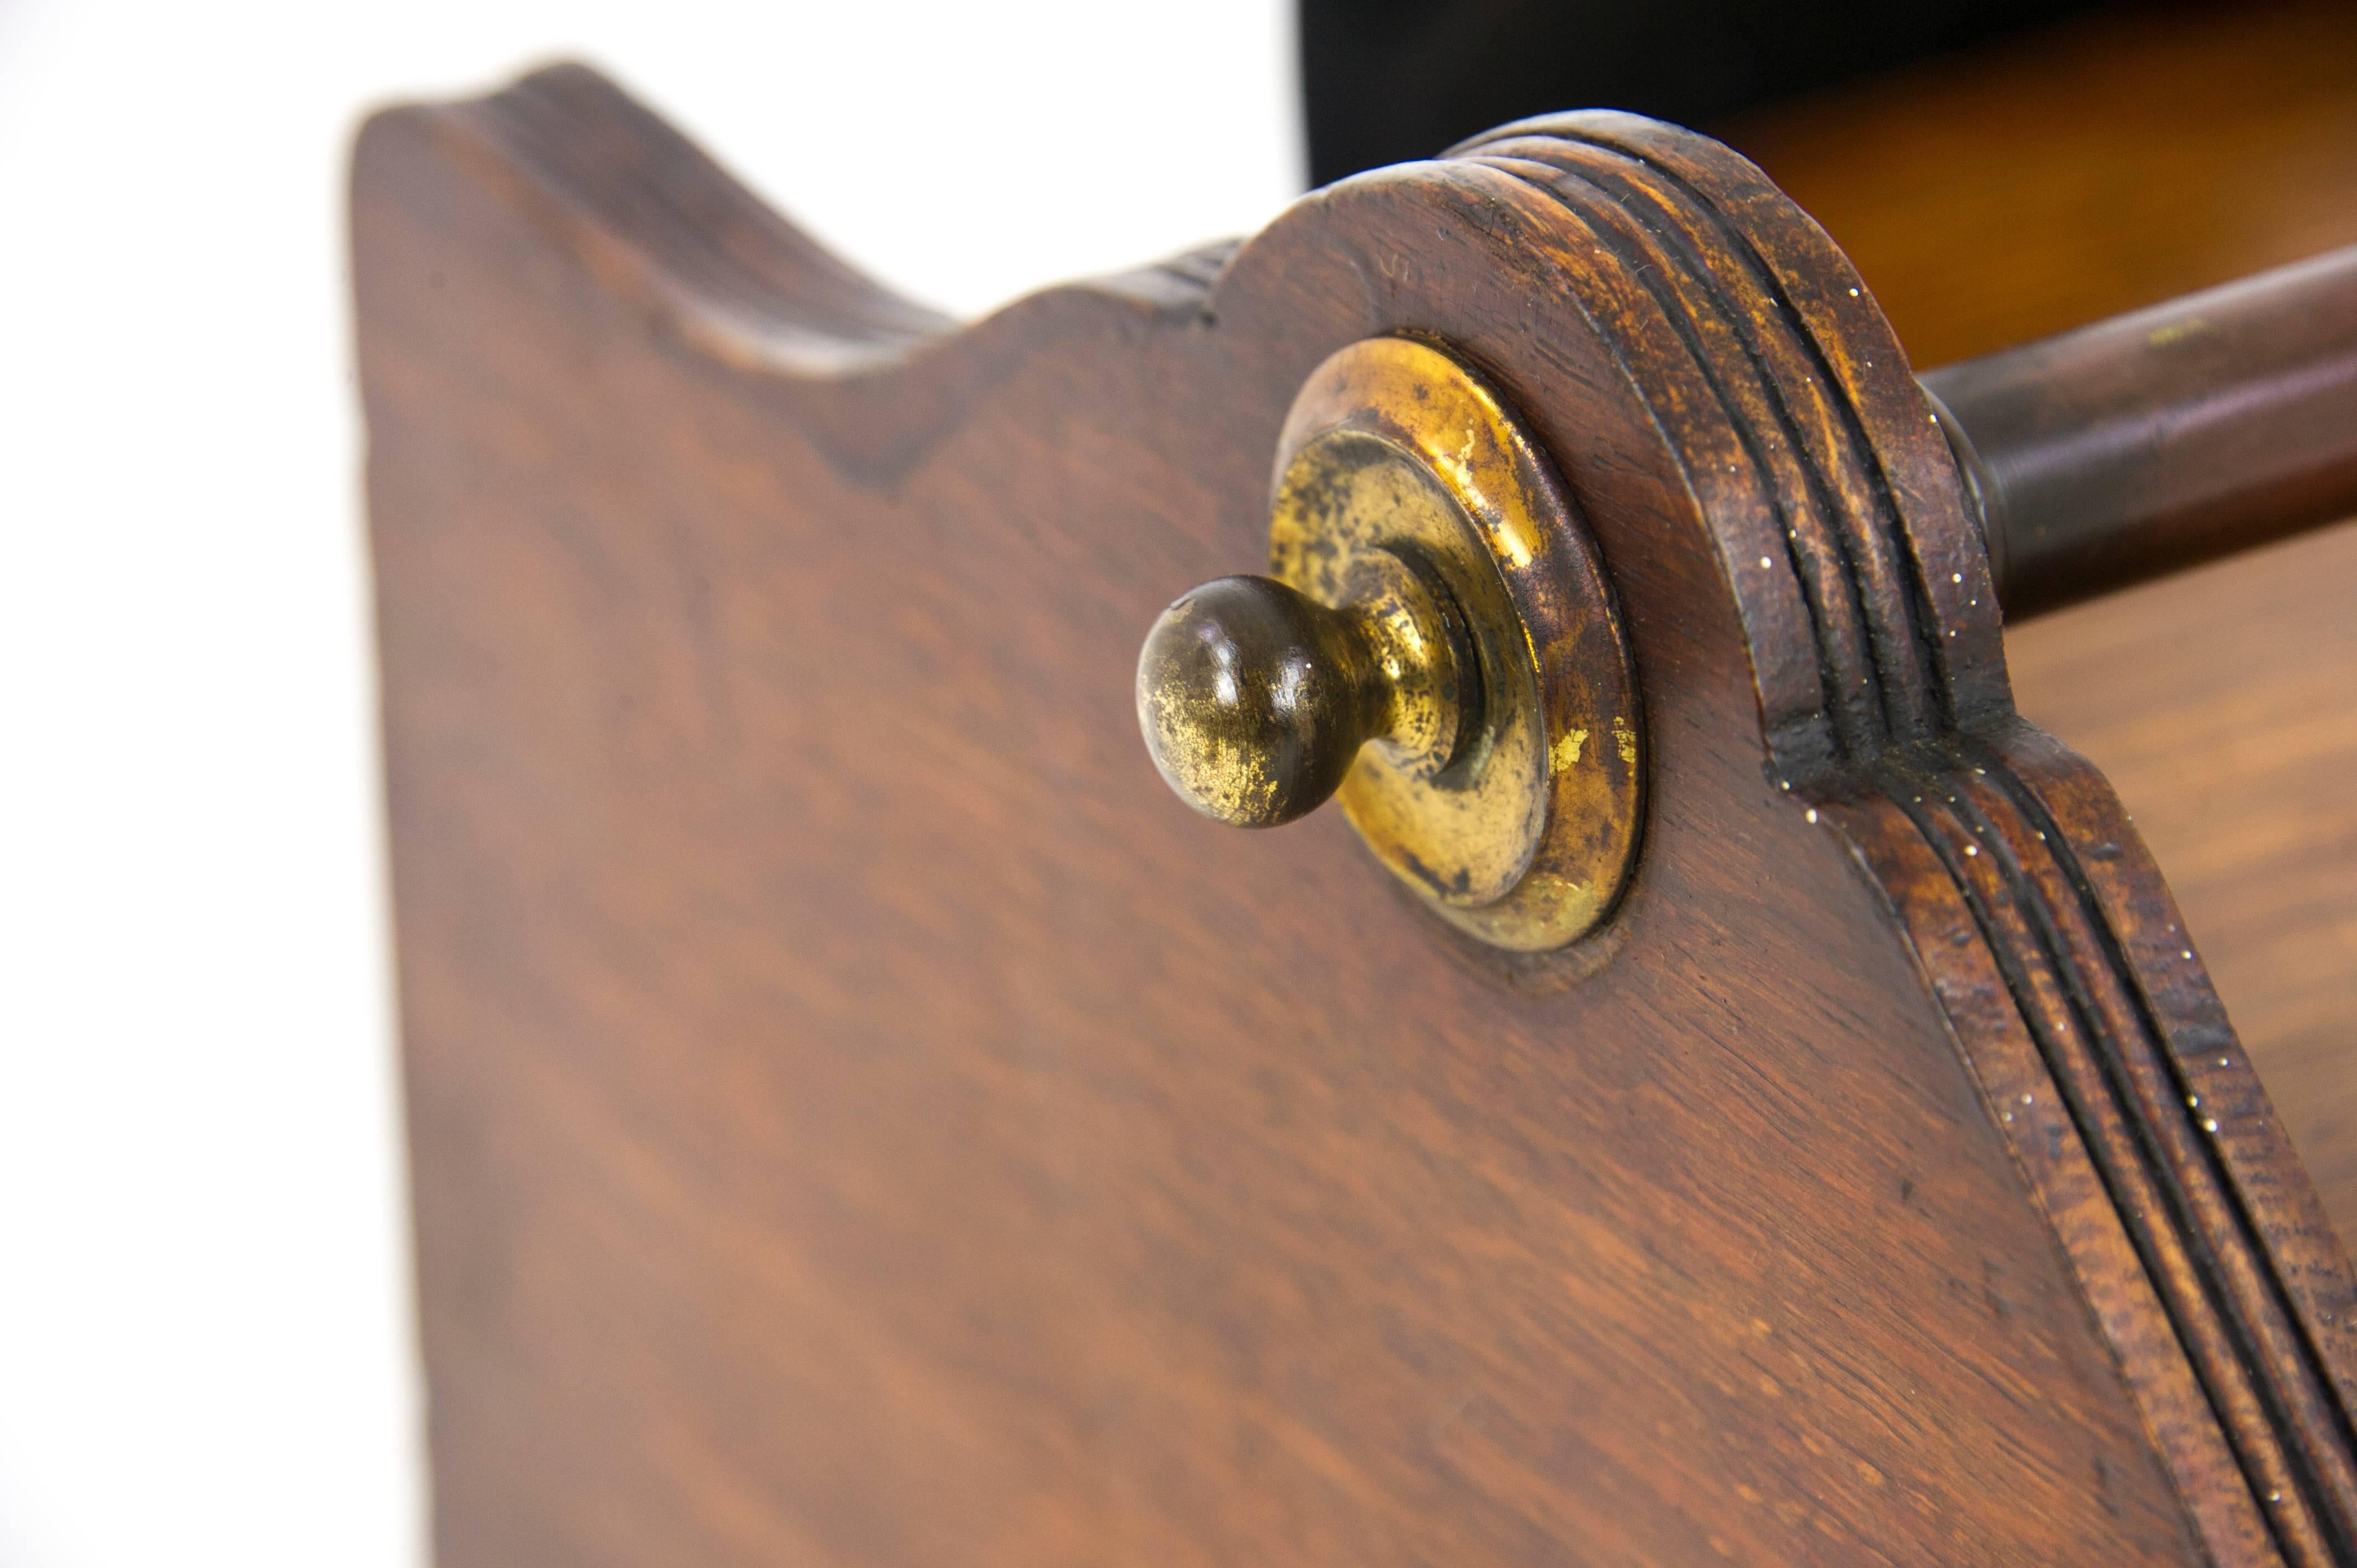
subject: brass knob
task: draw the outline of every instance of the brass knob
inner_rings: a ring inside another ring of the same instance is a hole
[[[1479,372],[1436,344],[1403,337],[1351,343],[1320,364],[1303,385],[1278,435],[1265,576],[1218,578],[1174,602],[1149,631],[1137,665],[1136,701],[1145,740],[1162,776],[1198,811],[1226,823],[1265,828],[1297,819],[1331,797],[1375,856],[1441,919],[1485,944],[1532,954],[1566,947],[1605,920],[1631,874],[1641,821],[1643,754],[1635,677],[1596,548],[1534,438]]]
[[[1204,815],[1241,827],[1271,827],[1304,816],[1335,794],[1363,746],[1380,742],[1393,763],[1413,777],[1430,778],[1457,758],[1478,719],[1478,696],[1468,679],[1477,668],[1457,607],[1431,570],[1407,554],[1375,549],[1352,563],[1346,604],[1332,608],[1271,577],[1233,575],[1204,584],[1168,607],[1151,629],[1141,651],[1135,691],[1141,726],[1158,770],[1178,794]]]

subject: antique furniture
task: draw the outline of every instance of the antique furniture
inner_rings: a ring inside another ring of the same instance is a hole
[[[1711,139],[1625,114],[1551,116],[1307,198],[1247,242],[1039,295],[963,328],[899,301],[829,258],[598,76],[561,67],[479,102],[381,114],[359,144],[353,207],[436,1530],[444,1563],[2332,1563],[2357,1560],[2357,1289],[2286,1121],[2336,1094],[2336,1059],[2252,1063],[2153,854],[2096,768],[2018,716],[2004,622],[2321,521],[2357,499],[2357,263],[2347,253],[1916,379],[1873,284],[1760,170]],[[2186,631],[2113,631],[2115,687]],[[2305,623],[2323,682],[2348,679],[2347,618]],[[2308,757],[2354,749],[2344,708],[2305,739]],[[2293,983],[2347,1001],[2329,961]],[[2309,1164],[2348,1161],[2319,1123]]]

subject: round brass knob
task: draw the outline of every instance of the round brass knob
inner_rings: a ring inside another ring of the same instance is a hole
[[[1340,786],[1363,745],[1380,741],[1396,764],[1419,778],[1437,773],[1456,757],[1476,714],[1463,679],[1476,668],[1446,589],[1409,556],[1375,550],[1355,564],[1351,601],[1335,609],[1267,576],[1231,576],[1205,584],[1168,607],[1151,629],[1142,649],[1135,689],[1141,726],[1157,768],[1178,794],[1203,814],[1242,827],[1270,827],[1292,821],[1321,805]]]
[[[1168,608],[1147,636],[1137,668],[1136,703],[1147,746],[1164,779],[1197,811],[1223,822],[1264,828],[1298,819],[1331,796],[1372,853],[1442,920],[1482,942],[1528,954],[1566,947],[1606,919],[1631,875],[1642,817],[1643,742],[1635,675],[1595,543],[1535,439],[1478,371],[1435,343],[1382,337],[1345,346],[1310,373],[1278,433],[1265,576],[1220,578]]]

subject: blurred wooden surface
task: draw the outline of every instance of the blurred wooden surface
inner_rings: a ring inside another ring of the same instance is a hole
[[[2078,24],[1975,59],[1913,72],[1724,132],[1824,224],[1855,260],[1920,369],[1986,352],[2357,241],[2357,6],[2312,5]],[[2231,1015],[2343,1238],[2357,1237],[2357,529],[2345,526],[2011,629],[2006,640],[2019,709],[2105,771],[2159,861]]]
[[[2215,15],[2094,18],[1717,131],[1764,167],[1852,255],[1921,370],[2025,341],[2357,241],[2357,6],[2223,7]]]

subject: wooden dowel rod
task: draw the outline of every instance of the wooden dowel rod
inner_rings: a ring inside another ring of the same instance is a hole
[[[1978,504],[2007,618],[2016,620],[2357,513],[2357,246],[2015,349],[1942,368],[1922,377]]]

